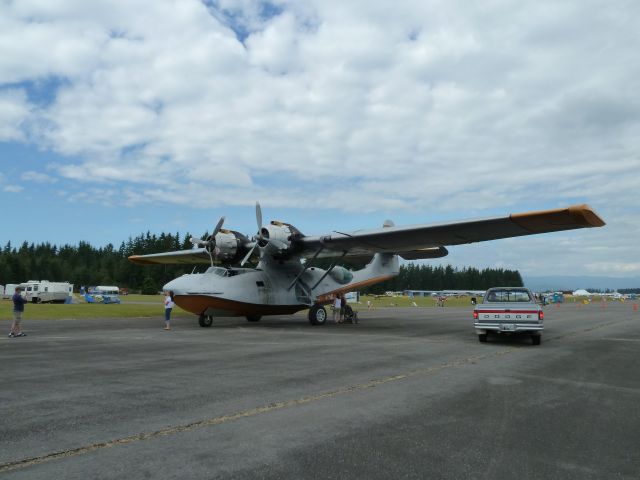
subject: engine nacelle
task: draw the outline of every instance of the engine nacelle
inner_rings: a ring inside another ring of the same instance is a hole
[[[271,240],[276,240],[272,243],[279,245],[283,243],[289,248],[291,245],[291,234],[293,233],[288,225],[278,222],[271,222],[271,224],[261,228],[260,231],[260,240],[259,245],[262,247],[266,247]]]
[[[220,260],[224,262],[232,262],[241,259],[246,252],[245,246],[248,241],[246,237],[238,232],[225,230],[217,232],[215,239],[214,255]]]
[[[261,247],[265,247],[270,242],[280,250],[288,250],[291,245],[292,229],[289,225],[274,221],[268,225],[261,228],[259,244]]]
[[[298,240],[304,236],[297,228],[290,224],[277,221],[271,221],[269,225],[261,227],[258,233],[258,244],[262,250],[262,254],[265,254],[277,259],[286,259],[300,250],[301,246]]]

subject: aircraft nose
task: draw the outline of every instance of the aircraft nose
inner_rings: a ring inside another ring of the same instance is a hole
[[[183,286],[184,282],[181,282],[179,278],[173,280],[169,282],[163,286],[163,291],[173,291],[175,295],[179,295],[183,294],[183,290],[184,290]]]

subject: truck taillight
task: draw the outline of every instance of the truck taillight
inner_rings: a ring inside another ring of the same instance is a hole
[[[539,311],[538,314],[539,320],[544,320],[544,313],[543,311]]]
[[[476,320],[478,319],[478,313],[479,312],[475,311],[473,313],[473,319]]]

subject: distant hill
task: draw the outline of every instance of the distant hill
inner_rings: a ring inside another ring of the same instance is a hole
[[[523,275],[523,279],[524,285],[533,291],[548,291],[571,290],[595,288],[596,289],[608,289],[613,290],[621,288],[640,288],[640,277],[617,277],[595,276],[531,276]]]

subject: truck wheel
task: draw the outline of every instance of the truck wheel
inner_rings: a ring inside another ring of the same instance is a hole
[[[309,310],[309,315],[308,313],[309,320],[312,325],[325,325],[327,318],[327,314],[325,309],[322,305],[314,304]]]
[[[211,326],[213,322],[213,316],[206,316],[202,313],[199,317],[199,325],[202,327],[211,327]]]
[[[540,345],[541,343],[541,335],[532,335],[532,345]]]
[[[259,315],[250,315],[245,318],[250,322],[257,322],[261,320],[261,316]]]
[[[478,334],[478,340],[483,343],[487,342],[487,334],[485,333],[483,334]]]

